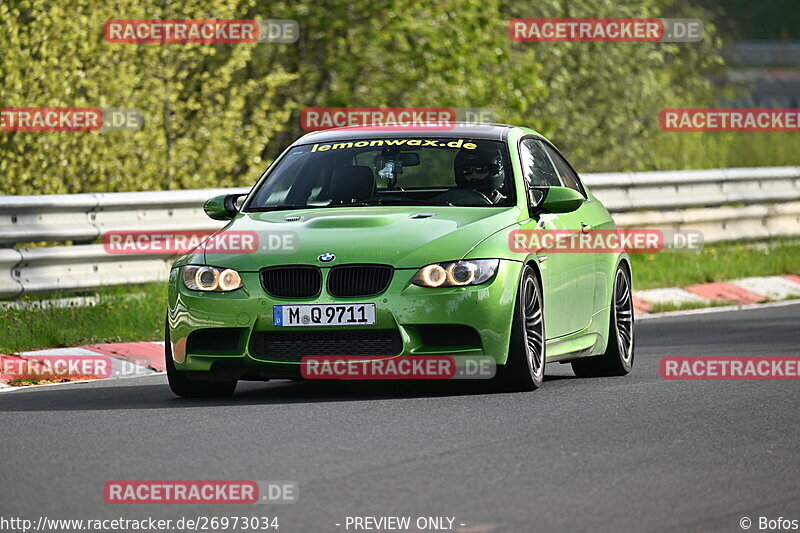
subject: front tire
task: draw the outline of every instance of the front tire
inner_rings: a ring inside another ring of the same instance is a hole
[[[621,263],[616,271],[612,298],[608,345],[605,353],[601,355],[579,359],[571,363],[574,373],[579,377],[593,377],[620,376],[628,374],[632,369],[634,358],[634,318],[630,275],[625,267]]]
[[[185,373],[176,369],[173,358],[169,332],[169,325],[165,325],[165,365],[170,388],[175,395],[185,398],[226,398],[231,396],[235,391],[237,384],[237,380],[212,381],[195,381],[188,379]]]
[[[519,286],[515,307],[510,340],[508,359],[506,364],[498,367],[495,379],[500,389],[504,391],[529,391],[537,389],[543,384],[545,360],[545,339],[543,301],[541,289],[538,279],[532,267],[526,265],[523,270]]]

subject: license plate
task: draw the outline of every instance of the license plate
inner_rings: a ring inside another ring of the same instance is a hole
[[[374,325],[376,321],[375,304],[371,303],[363,304],[348,304],[344,305],[332,304],[310,305],[277,305],[273,307],[273,326],[288,327],[317,326],[345,326]]]

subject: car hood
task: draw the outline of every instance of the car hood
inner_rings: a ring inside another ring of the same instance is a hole
[[[245,271],[256,271],[267,266],[286,264],[310,264],[325,265],[317,260],[321,254],[333,254],[336,258],[327,264],[331,266],[348,263],[378,263],[392,265],[397,268],[418,268],[432,262],[460,259],[474,246],[492,234],[517,222],[522,214],[518,208],[416,206],[412,207],[328,208],[241,213],[222,231],[229,232],[255,232],[259,243],[255,250],[242,253],[222,253],[205,249],[205,264]]]

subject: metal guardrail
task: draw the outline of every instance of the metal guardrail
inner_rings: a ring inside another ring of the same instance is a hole
[[[800,66],[800,41],[739,41],[734,43],[723,52],[727,59],[737,67],[795,67]]]
[[[0,298],[14,298],[24,294],[84,289],[107,285],[158,281],[166,278],[172,256],[111,255],[99,244],[94,244],[106,231],[117,230],[201,231],[218,229],[223,223],[207,218],[202,209],[205,200],[217,194],[247,192],[247,188],[173,191],[0,197]],[[770,167],[685,171],[585,174],[581,178],[613,214],[618,226],[625,228],[698,229],[703,230],[706,242],[765,238],[781,236],[800,236],[800,167]],[[11,248],[19,243],[40,242],[72,242],[72,245],[22,248]]]
[[[101,238],[105,231],[122,229],[199,230],[219,228],[220,224],[208,218],[202,208],[204,202],[212,196],[218,194],[248,192],[248,188],[200,189],[195,190],[62,195],[0,196],[0,246],[19,243],[49,241],[92,242]]]
[[[0,298],[14,298],[26,293],[42,293],[92,288],[102,286],[157,281],[165,279],[173,257],[169,255],[113,255],[106,253],[102,244],[95,244],[106,232],[117,230],[202,231],[219,229],[224,223],[208,218],[201,207],[207,199],[218,194],[248,192],[246,188],[143,192],[16,196],[0,197]],[[32,242],[70,242],[74,245],[19,248],[9,248],[14,245]]]
[[[704,170],[600,174],[584,175],[583,180],[612,213],[618,226],[624,228],[693,229],[702,231],[706,242],[712,242],[800,236],[800,167],[764,167]]]

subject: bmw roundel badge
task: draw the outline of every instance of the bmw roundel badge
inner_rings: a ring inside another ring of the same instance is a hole
[[[322,253],[317,259],[318,261],[323,263],[327,263],[331,262],[335,260],[335,255],[331,253]]]

